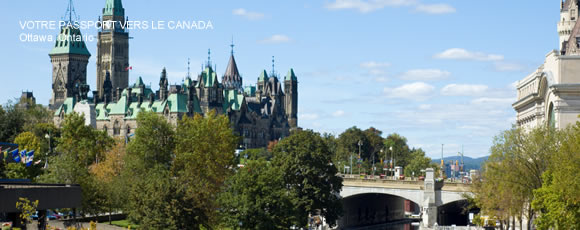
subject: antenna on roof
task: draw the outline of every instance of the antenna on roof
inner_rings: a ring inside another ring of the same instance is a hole
[[[233,34],[232,37],[232,41],[230,46],[231,48],[231,54],[233,57],[234,51],[234,45],[235,47],[234,43]]]
[[[64,17],[63,16],[63,20],[67,21],[69,24],[73,22],[74,20],[78,20],[78,16],[74,8],[73,0],[69,0],[69,4],[67,8],[67,10]],[[73,13],[75,17],[74,19],[73,17]],[[68,15],[68,20],[67,18]]]

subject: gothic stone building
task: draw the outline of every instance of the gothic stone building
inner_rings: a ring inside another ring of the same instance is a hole
[[[561,3],[561,10],[560,19],[557,25],[559,36],[560,50],[553,50],[546,55],[544,64],[539,67],[536,71],[519,81],[517,85],[518,99],[513,106],[517,113],[516,121],[518,126],[526,128],[531,128],[546,124],[556,128],[564,128],[569,125],[579,121],[578,116],[580,112],[580,44],[578,40],[580,36],[580,23],[578,23],[580,1],[576,0],[567,0]]]
[[[128,137],[132,135],[137,127],[136,118],[140,111],[152,111],[164,117],[172,124],[177,125],[178,120],[184,116],[203,115],[211,111],[227,115],[235,132],[242,137],[240,144],[247,148],[265,147],[271,141],[289,135],[290,129],[297,127],[298,81],[293,69],[289,70],[283,80],[279,79],[273,69],[269,76],[265,70],[260,73],[256,86],[243,87],[243,82],[232,51],[229,62],[220,82],[216,73],[209,60],[201,73],[194,80],[188,75],[180,85],[169,85],[167,71],[163,68],[159,81],[159,88],[156,92],[149,86],[145,85],[140,76],[133,85],[129,85],[129,72],[125,69],[129,66],[128,45],[128,32],[119,27],[114,26],[100,30],[97,48],[97,90],[93,92],[93,98],[86,97],[89,90],[86,80],[86,67],[90,55],[83,41],[72,43],[62,39],[58,40],[50,55],[53,65],[53,95],[50,105],[55,109],[54,120],[57,125],[61,123],[65,115],[74,112],[85,114],[85,123],[114,136]],[[107,0],[103,13],[103,20],[123,21],[125,17],[121,0]],[[62,27],[61,34],[80,34],[79,30],[72,27]]]

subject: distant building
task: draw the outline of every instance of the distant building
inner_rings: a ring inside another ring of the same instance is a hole
[[[36,100],[34,96],[33,97],[33,92],[31,92],[25,91],[24,93],[23,91],[19,100],[19,106],[26,108],[28,108],[31,106],[37,105],[36,104]]]
[[[86,83],[86,65],[90,56],[83,41],[74,43],[58,40],[50,56],[53,63],[53,96],[50,106],[55,110],[54,117],[55,124],[60,125],[65,115],[74,112],[85,114],[86,124],[105,131],[112,136],[131,136],[137,127],[136,116],[141,111],[152,111],[165,117],[174,126],[184,116],[203,115],[213,111],[228,116],[233,128],[242,138],[240,145],[247,148],[266,147],[269,141],[276,140],[289,135],[290,129],[297,128],[298,79],[292,69],[280,80],[272,64],[271,74],[261,70],[256,86],[243,87],[243,82],[234,57],[233,46],[229,62],[220,82],[209,57],[202,72],[195,79],[191,78],[189,72],[182,84],[170,85],[166,70],[162,69],[159,81],[159,88],[156,92],[149,86],[145,85],[140,76],[132,86],[128,84],[129,72],[128,33],[120,27],[114,26],[100,30],[97,48],[97,90],[93,92],[93,98],[88,98],[89,87]],[[125,11],[120,0],[107,0],[103,12],[103,21],[124,21]],[[61,35],[81,33],[77,30],[71,27],[62,27]]]
[[[580,23],[578,23],[579,11],[579,2],[576,0],[567,0],[561,3],[561,15],[557,26],[559,35],[560,46],[560,50],[553,50],[546,55],[545,62],[533,73],[518,82],[517,86],[518,98],[513,107],[517,113],[516,121],[518,126],[528,128],[536,127],[546,123],[550,126],[557,128],[563,128],[578,121],[578,115],[580,115],[580,43],[578,39],[580,36]]]

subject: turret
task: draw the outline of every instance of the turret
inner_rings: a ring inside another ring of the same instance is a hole
[[[256,94],[258,99],[259,99],[264,95],[266,86],[268,81],[269,81],[269,78],[267,73],[266,70],[263,70],[258,78],[257,83],[257,87]]]
[[[288,120],[290,127],[295,128],[297,127],[297,123],[298,117],[297,118],[298,92],[297,88],[298,84],[297,78],[293,70],[291,68],[285,77],[284,81],[285,101],[285,110]]]
[[[163,68],[160,79],[159,86],[160,86],[159,95],[160,101],[164,101],[167,100],[168,96],[168,82],[167,73],[165,68]]]
[[[571,37],[579,15],[578,4],[577,0],[567,0],[561,3],[561,8],[560,19],[557,25],[557,28],[559,36],[559,46],[562,53],[566,53],[567,46],[567,42]]]

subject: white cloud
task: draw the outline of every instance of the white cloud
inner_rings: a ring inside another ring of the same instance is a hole
[[[446,50],[441,53],[435,55],[434,57],[438,59],[444,59],[463,60],[486,61],[500,61],[504,59],[505,58],[501,55],[493,54],[488,54],[481,52],[474,52],[459,48],[453,48]]]
[[[385,76],[386,74],[387,73],[383,70],[379,69],[372,69],[371,71],[370,69],[368,73],[371,75],[378,76]]]
[[[369,62],[365,62],[360,64],[361,67],[364,68],[370,69],[383,68],[390,67],[391,65],[390,63],[386,62],[379,62],[371,61]]]
[[[520,72],[525,70],[526,68],[525,66],[517,63],[500,62],[496,62],[493,67],[495,71],[502,72]]]
[[[475,96],[480,95],[484,93],[488,90],[489,87],[485,85],[463,84],[451,84],[447,85],[441,89],[441,94],[447,96]]]
[[[432,108],[432,105],[428,104],[421,104],[420,106],[419,104],[419,109],[422,110],[428,110]]]
[[[451,74],[450,72],[437,69],[416,69],[414,70],[410,70],[400,75],[399,78],[404,79],[402,80],[424,81],[431,81],[444,79],[450,76]]]
[[[446,4],[418,4],[415,9],[417,12],[421,12],[429,14],[444,14],[455,13],[456,9],[450,5]]]
[[[328,9],[335,10],[353,9],[363,13],[367,13],[385,8],[386,7],[407,6],[416,4],[416,0],[336,0],[332,3],[328,3],[324,6]]]
[[[260,43],[272,43],[270,44],[279,43],[286,43],[291,41],[293,40],[289,37],[285,35],[281,34],[274,34],[276,35],[272,35],[272,36],[260,41]]]
[[[471,101],[472,104],[480,105],[499,106],[510,106],[510,108],[512,104],[516,102],[516,98],[508,97],[510,98],[497,98],[485,97],[481,97],[483,98],[478,98]]]
[[[345,112],[342,110],[338,110],[336,111],[331,115],[334,117],[341,117],[345,115]]]
[[[384,92],[388,98],[397,98],[415,100],[423,100],[431,96],[435,88],[431,85],[427,84],[423,82],[416,82],[414,83],[406,84],[396,88],[384,88]]]
[[[319,117],[319,115],[315,113],[303,113],[299,115],[299,118],[302,120],[317,120]]]
[[[233,15],[235,15],[243,17],[250,20],[258,20],[263,18],[264,16],[264,14],[256,12],[247,11],[247,10],[243,8],[238,8],[240,9],[234,9],[233,11]]]

